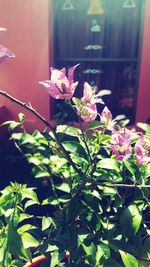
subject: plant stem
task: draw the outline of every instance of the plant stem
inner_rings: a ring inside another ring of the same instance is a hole
[[[96,185],[101,185],[99,186],[106,187],[104,186],[109,187],[113,188],[111,187],[129,188],[133,189],[136,188],[142,189],[143,188],[150,188],[150,185],[146,185],[142,184],[141,185],[137,184],[139,185],[133,184],[128,185],[130,184],[105,184],[97,183],[96,181]]]
[[[92,164],[92,159],[90,153],[89,148],[86,141],[85,134],[83,130],[83,127],[82,122],[79,116],[79,122],[82,135],[83,141],[85,145],[89,158]]]
[[[81,119],[73,105],[72,105],[70,100],[66,101],[66,105],[67,103],[73,110],[77,116],[79,121],[81,131],[84,145],[85,145],[87,152],[88,155],[91,162],[92,164],[92,161],[88,145],[87,144],[85,136],[83,129],[83,125]],[[86,174],[86,171],[85,172]]]
[[[47,167],[49,168],[47,168],[50,175],[49,180],[49,181],[51,185],[54,196],[57,202],[57,206],[59,207],[59,210],[63,210],[62,209],[58,201],[59,197],[58,199],[57,191],[56,193],[54,182],[53,179],[53,175],[49,166]]]
[[[92,185],[100,185],[102,187],[107,187],[116,188],[114,187],[121,188],[128,188],[133,189],[137,188],[139,189],[150,188],[150,185],[142,185],[144,184],[139,185],[131,184],[133,185],[123,184],[107,184],[97,183],[94,182],[90,184],[90,185],[94,184]],[[81,192],[85,185],[87,181],[83,181],[79,186],[78,189],[75,194],[74,197],[78,196]]]

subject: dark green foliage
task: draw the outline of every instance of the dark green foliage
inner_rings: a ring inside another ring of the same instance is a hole
[[[80,130],[68,125],[59,125],[56,130],[58,140],[56,141],[52,132],[48,133],[41,133],[36,130],[32,135],[25,132],[12,133],[12,138],[17,146],[23,154],[31,167],[33,176],[37,179],[42,181],[48,189],[44,199],[42,197],[40,204],[35,191],[31,188],[27,189],[25,185],[13,184],[2,191],[0,199],[1,229],[0,249],[1,251],[1,261],[5,267],[19,255],[19,260],[30,259],[33,253],[32,248],[39,253],[50,253],[51,257],[51,262],[50,267],[56,266],[61,262],[65,262],[65,266],[83,266],[86,264],[97,267],[103,266],[104,267],[139,267],[139,260],[150,260],[150,219],[149,212],[150,190],[147,188],[138,187],[138,185],[150,186],[150,163],[139,167],[136,163],[133,155],[129,160],[117,161],[110,151],[110,136],[97,129],[97,123],[91,125],[91,129],[88,128],[83,140],[83,134]],[[26,214],[25,210],[30,210],[30,206],[35,204],[40,206],[47,207],[47,213],[42,217],[33,215],[35,224],[29,224],[23,222],[31,216]],[[58,141],[60,141],[65,149],[65,153],[61,149]],[[70,255],[68,259],[65,259],[66,251],[69,251]],[[78,171],[75,170],[72,161],[76,166]],[[12,244],[15,239],[15,246]],[[125,186],[134,186],[129,188]],[[48,211],[49,206],[51,212]]]

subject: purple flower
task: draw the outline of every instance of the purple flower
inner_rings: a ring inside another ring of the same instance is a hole
[[[99,99],[99,94],[96,94],[96,87],[92,87],[86,82],[84,83],[84,87],[82,101],[85,104],[95,104],[97,103],[104,104],[103,100],[100,97]]]
[[[89,104],[89,103],[85,106],[83,106],[81,110],[78,110],[78,107],[77,109],[78,113],[81,117],[83,121],[88,123],[89,122],[93,120],[97,117],[97,109],[96,104]]]
[[[131,141],[131,135],[130,131],[126,128],[122,128],[118,131],[114,130],[111,137],[112,137],[112,143],[111,147],[113,152],[115,155],[117,160],[123,160],[123,158],[127,159],[130,158],[132,152]]]
[[[7,60],[8,58],[15,57],[14,53],[12,52],[7,48],[1,45],[0,46],[0,63],[3,61]]]
[[[78,82],[74,82],[73,76],[75,68],[80,64],[78,64],[68,69],[68,77],[67,79],[66,72],[66,68],[61,69],[61,70],[53,68],[50,68],[51,72],[51,79],[49,80],[38,82],[43,85],[47,88],[49,95],[56,99],[61,99],[70,100],[72,97],[78,84]]]
[[[107,107],[106,105],[102,111],[101,116],[100,114],[100,119],[103,124],[106,125],[110,124],[112,121],[112,114],[108,108]]]
[[[73,100],[76,106],[75,106],[77,110],[78,114],[82,119],[85,122],[89,122],[93,120],[97,117],[97,110],[96,103],[99,103],[104,104],[104,103],[101,98],[100,99],[97,93],[96,95],[96,88],[92,88],[86,81],[84,84],[83,97],[79,100],[75,98],[73,98]]]
[[[144,135],[142,133],[139,139],[136,143],[134,148],[135,152],[135,156],[136,162],[139,166],[143,165],[149,162],[148,149],[146,143],[144,139]]]

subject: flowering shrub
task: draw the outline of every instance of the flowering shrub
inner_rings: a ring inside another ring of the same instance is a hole
[[[40,119],[47,127],[47,132],[40,132],[36,130],[31,134],[27,133],[23,125],[25,118],[24,114],[20,113],[18,122],[10,121],[4,123],[12,132],[11,137],[21,152],[25,156],[32,168],[32,173],[36,179],[41,179],[45,184],[48,194],[43,200],[39,199],[34,188],[29,188],[25,185],[13,183],[1,192],[0,203],[0,222],[1,226],[0,235],[0,262],[3,267],[14,266],[20,267],[25,260],[31,261],[32,257],[39,254],[50,255],[50,267],[59,266],[90,266],[119,267],[124,266],[128,267],[149,266],[150,254],[150,210],[149,206],[150,196],[150,164],[149,151],[150,129],[148,125],[144,126],[146,134],[128,129],[118,124],[117,119],[113,119],[110,111],[101,98],[106,92],[102,90],[96,94],[96,88],[92,88],[87,82],[83,84],[83,97],[79,99],[72,96],[79,82],[74,82],[73,75],[76,65],[69,69],[67,77],[65,68],[61,70],[51,68],[51,78],[47,81],[40,82],[52,97],[58,99],[64,99],[73,109],[79,117],[79,127],[77,128],[72,125],[62,124],[54,127],[30,106],[19,101],[5,92],[0,90],[0,94],[6,97],[27,109]],[[47,213],[43,216],[35,215],[30,208],[34,205],[47,207]],[[102,112],[98,114],[96,103],[104,105]],[[20,131],[14,132],[19,127]]]

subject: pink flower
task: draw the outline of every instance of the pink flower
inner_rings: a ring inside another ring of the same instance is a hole
[[[106,105],[102,111],[101,116],[100,114],[100,119],[103,124],[106,125],[110,124],[112,121],[112,114],[108,108],[107,107]]]
[[[96,104],[87,104],[86,106],[82,106],[84,107],[78,112],[84,122],[88,122],[87,123],[93,120],[97,117],[97,109]]]
[[[7,58],[15,57],[14,53],[12,52],[7,48],[1,45],[0,46],[0,63],[3,61],[9,59]]]
[[[140,138],[136,143],[134,148],[135,152],[136,163],[140,166],[149,162],[148,149],[145,141],[144,138],[143,134],[141,134]]]
[[[61,69],[61,70],[53,68],[50,68],[51,72],[51,79],[49,80],[43,81],[38,83],[43,85],[47,88],[49,95],[56,99],[63,99],[67,100],[71,99],[73,95],[78,84],[78,82],[74,82],[73,77],[74,72],[75,68],[80,64],[78,64],[68,69],[68,77],[67,79],[66,72],[66,68]]]
[[[112,136],[112,147],[111,145],[112,150],[115,155],[117,160],[123,160],[123,158],[127,159],[130,158],[132,152],[131,141],[131,135],[130,131],[126,128],[122,128],[118,131],[113,131]]]
[[[99,98],[98,94],[94,94],[96,93],[96,88],[92,88],[86,81],[84,84],[83,97],[79,100],[75,98],[73,98],[73,100],[76,106],[75,106],[77,110],[78,114],[82,119],[85,122],[89,122],[93,120],[97,117],[97,110],[96,103],[99,103],[104,104],[104,103],[101,98]]]
[[[99,97],[98,93],[97,95],[96,92],[96,87],[91,87],[86,81],[84,84],[83,97],[81,98],[83,103],[86,104],[94,104],[99,103],[104,104],[103,100],[100,98]]]

